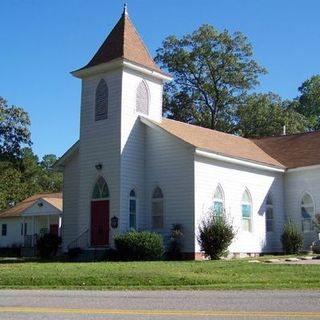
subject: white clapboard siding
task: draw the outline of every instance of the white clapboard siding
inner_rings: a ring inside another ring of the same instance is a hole
[[[72,241],[79,235],[78,224],[78,212],[79,190],[79,154],[77,149],[73,156],[70,160],[65,166],[64,172],[63,187],[63,204],[62,227],[62,243],[63,251],[67,251],[67,247],[71,241]]]
[[[82,80],[81,115],[79,155],[79,180],[78,216],[79,222],[78,229],[78,233],[90,228],[90,206],[93,188],[99,175],[103,176],[108,185],[110,193],[110,216],[119,216],[120,182],[120,125],[121,103],[121,93],[122,73],[120,69],[98,75]],[[108,118],[100,121],[95,121],[95,92],[98,84],[101,79],[105,80],[109,90],[108,107]],[[101,170],[97,170],[95,165],[99,163],[103,164]],[[110,241],[112,238],[112,232],[110,232]]]
[[[22,234],[21,236],[21,227],[22,219],[21,217],[17,217],[15,218],[6,218],[0,219],[0,247],[6,247],[19,246],[23,244],[24,238]],[[2,224],[6,224],[7,226],[7,233],[4,237],[2,234]]]
[[[146,150],[145,156],[146,196],[146,227],[151,229],[151,203],[152,193],[155,187],[159,186],[162,190],[164,197],[164,228],[155,231],[159,232],[165,237],[165,241],[168,241],[172,224],[178,223],[182,225],[184,236],[184,243],[183,252],[194,252],[194,181],[193,154],[194,148],[184,143],[172,136],[158,129],[154,129],[146,126],[145,144]]]
[[[296,224],[299,230],[302,231],[301,210],[301,201],[304,193],[307,192],[310,194],[313,199],[315,207],[315,213],[320,214],[320,166],[314,166],[312,167],[307,167],[296,170],[288,170],[285,177],[285,197],[286,215],[293,220]],[[312,232],[303,232],[304,242],[304,249],[309,251],[311,243],[317,239],[318,237],[316,230]]]
[[[136,99],[138,87],[142,80],[147,87],[148,97],[148,114],[143,115],[159,122],[162,111],[161,99],[162,93],[162,82],[152,77],[144,75],[132,70],[125,69],[122,78],[122,96],[121,119],[121,211],[121,217],[120,221],[121,227],[121,231],[126,231],[129,227],[129,194],[132,189],[135,189],[137,200],[136,220],[138,229],[143,229],[146,227],[145,214],[145,163],[144,159],[145,155],[145,126],[140,122],[139,118],[140,114],[136,110]]]
[[[222,188],[224,193],[226,214],[231,220],[237,231],[237,235],[229,249],[230,252],[241,253],[255,253],[281,250],[280,241],[280,234],[282,226],[284,213],[283,202],[283,179],[282,174],[273,173],[266,171],[259,170],[196,156],[195,163],[195,230],[198,230],[198,226],[201,220],[209,213],[212,208],[215,189],[219,184]],[[241,230],[241,204],[242,194],[248,188],[252,198],[252,232],[245,232]],[[266,236],[265,219],[265,201],[267,193],[271,192],[273,198],[275,222],[274,227],[274,231]],[[195,237],[196,250],[198,253],[200,249]]]

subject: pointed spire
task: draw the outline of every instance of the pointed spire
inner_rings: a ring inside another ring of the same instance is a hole
[[[128,14],[127,6],[125,3],[122,15],[117,23],[104,42],[89,63],[84,67],[81,70],[101,64],[106,63],[118,58],[122,58],[139,65],[154,70],[158,72],[163,73],[156,65],[131,21]]]
[[[126,15],[128,15],[128,12],[127,5],[125,2],[124,7],[123,14]]]

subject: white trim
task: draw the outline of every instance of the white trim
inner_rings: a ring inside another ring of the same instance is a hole
[[[123,66],[127,67],[130,69],[138,71],[145,74],[150,75],[156,78],[167,81],[171,81],[173,78],[168,75],[158,72],[154,70],[148,69],[146,67],[140,66],[139,65],[127,60],[123,60]]]
[[[211,152],[206,151],[196,148],[195,153],[196,155],[225,162],[236,164],[240,165],[254,168],[268,171],[279,172],[285,172],[285,169],[270,166],[251,162],[244,160],[242,160],[218,154]]]
[[[71,72],[72,75],[78,78],[83,78],[112,70],[123,67],[126,67],[133,70],[138,71],[142,73],[150,76],[150,75],[161,80],[169,81],[173,78],[163,73],[150,69],[142,65],[137,64],[123,58],[119,58],[97,65],[77,70]]]
[[[320,165],[318,163],[317,165],[313,165],[300,167],[288,169],[287,170],[288,173],[295,172],[310,170],[316,169],[320,169]]]
[[[53,170],[58,171],[63,171],[64,168],[66,164],[66,162],[72,158],[74,154],[78,149],[79,148],[80,140],[79,140],[73,144],[52,166]]]

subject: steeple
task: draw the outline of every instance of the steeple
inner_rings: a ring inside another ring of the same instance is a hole
[[[102,45],[87,65],[80,69],[81,70],[109,62],[116,59],[121,58],[160,73],[163,73],[155,63],[135,28],[129,17],[126,4],[125,3],[123,12],[119,20]]]

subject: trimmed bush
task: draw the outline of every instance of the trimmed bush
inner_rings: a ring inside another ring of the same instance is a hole
[[[281,237],[282,247],[283,245],[283,250],[285,254],[298,254],[301,249],[302,249],[303,245],[303,238],[302,234],[298,231],[297,227],[291,220],[287,220],[284,226],[283,233]]]
[[[51,234],[44,234],[44,235],[40,237],[37,241],[37,245],[38,253],[41,258],[48,258],[52,257],[56,255],[59,243],[59,237],[55,235]]]
[[[181,260],[182,258],[182,240],[184,235],[183,234],[182,225],[180,224],[173,224],[171,230],[171,234],[168,247],[167,253],[166,255],[168,260]]]
[[[145,261],[150,260],[158,260],[163,256],[164,250],[163,239],[161,235],[153,232],[132,230],[126,233],[119,235],[115,237],[115,246],[118,252],[118,256],[120,260],[131,261],[137,261],[141,260]]]
[[[220,259],[223,255],[227,254],[227,250],[231,243],[236,233],[231,223],[223,216],[218,216],[210,215],[210,217],[203,219],[199,226],[198,232],[199,231],[197,239],[200,245],[201,251],[208,257],[212,260],[216,260]]]

